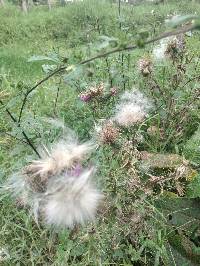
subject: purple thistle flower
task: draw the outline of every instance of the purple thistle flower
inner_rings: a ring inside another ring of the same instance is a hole
[[[83,168],[81,164],[77,163],[74,168],[73,167],[70,171],[70,175],[71,175],[75,177],[79,177],[77,176],[81,175],[82,171],[83,173]]]
[[[87,102],[91,100],[91,95],[87,94],[81,94],[80,96],[80,100],[84,102]]]

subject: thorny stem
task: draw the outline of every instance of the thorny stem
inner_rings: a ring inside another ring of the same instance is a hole
[[[122,74],[123,84],[123,88],[125,91],[126,85],[124,71],[124,55],[122,52],[121,61]]]
[[[200,95],[200,92],[198,88],[197,94],[193,96],[191,100],[187,103],[187,106],[185,106],[175,114],[176,116],[176,117],[181,114],[182,116],[182,120],[183,118],[183,116],[187,110],[195,101],[195,100],[199,99]]]
[[[195,72],[196,71],[199,64],[199,60],[200,61],[198,57],[197,62],[194,68]]]
[[[119,22],[119,23],[120,30],[122,25],[121,24],[121,17],[120,19],[121,13],[121,0],[118,0],[118,8]]]
[[[190,102],[187,103],[187,106],[184,106],[182,109],[175,113],[174,114],[171,118],[168,128],[173,128],[173,124],[179,124],[178,125],[178,127],[177,130],[178,131],[180,132],[181,126],[181,124],[185,118],[185,114],[187,110],[194,102],[194,101],[200,97],[200,91],[198,90],[196,95],[192,98]],[[163,146],[163,151],[164,149],[169,142],[170,142],[173,137],[174,139],[174,133],[172,132],[167,139],[167,140]],[[180,114],[182,119],[177,123],[177,122],[176,118],[178,117],[179,118],[180,116]]]
[[[98,17],[96,21],[97,25],[97,30],[99,34],[100,36],[101,34],[100,26],[99,22],[99,18]]]
[[[109,77],[110,83],[110,87],[112,87],[113,79],[112,81],[112,76],[110,70],[109,61],[108,63],[108,58],[105,59],[106,64]]]
[[[128,63],[127,62],[128,72],[130,69],[130,53],[128,53],[127,61]],[[128,77],[128,88],[130,85],[130,77]]]
[[[35,148],[33,144],[29,138],[23,130],[22,129],[22,134],[25,139],[27,143],[34,151],[38,156],[40,159],[41,157],[39,153],[36,148]],[[6,109],[5,109],[7,113],[11,119],[17,126],[19,128],[21,128],[21,126],[18,122],[17,120],[13,115],[7,107]],[[0,100],[0,104],[3,106],[4,106],[4,102],[3,104],[2,100]]]
[[[59,95],[61,82],[61,77],[60,80],[58,84],[57,90],[56,97],[54,105],[54,114],[56,114],[56,111],[58,99]]]

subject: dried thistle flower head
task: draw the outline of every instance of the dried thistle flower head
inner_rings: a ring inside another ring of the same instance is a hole
[[[116,127],[112,121],[107,121],[99,128],[98,133],[98,137],[101,143],[115,143],[118,138],[120,134],[119,128]]]
[[[176,59],[183,51],[184,53],[185,47],[185,43],[184,36],[182,35],[178,35],[177,37],[173,38],[174,39],[170,41],[167,46],[165,51],[165,55],[171,59]]]
[[[179,35],[175,37],[173,36],[168,37],[161,40],[159,45],[154,48],[153,51],[154,58],[158,60],[161,60],[167,57],[167,58],[174,59],[184,52],[185,46],[185,44],[184,35]]]
[[[147,99],[142,93],[136,90],[132,90],[131,92],[127,91],[121,96],[121,100],[119,104],[116,108],[116,112],[114,118],[114,119],[119,125],[127,127],[131,126],[139,122],[142,122],[146,116],[148,111],[151,107],[151,103]]]
[[[103,94],[105,88],[104,83],[100,83],[98,86],[92,87],[88,90],[91,92],[91,96],[93,97],[100,96]]]
[[[150,59],[146,58],[141,58],[138,62],[138,68],[142,75],[145,77],[151,74],[152,72],[152,61]]]
[[[104,95],[103,94],[105,89],[105,85],[102,83],[101,83],[98,85],[90,88],[84,92],[83,92],[79,95],[80,99],[81,100],[85,102],[87,102],[91,100],[96,97]]]

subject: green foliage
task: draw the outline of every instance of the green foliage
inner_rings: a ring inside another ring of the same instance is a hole
[[[200,175],[198,175],[194,177],[194,181],[193,179],[188,186],[187,191],[187,193],[186,191],[188,197],[191,198],[199,198],[200,196]]]
[[[186,143],[183,151],[186,158],[192,161],[197,164],[199,164],[200,162],[200,126],[197,131],[194,134]]]
[[[174,27],[184,24],[186,22],[188,22],[194,19],[194,20],[198,19],[198,16],[190,15],[187,15],[183,16],[177,16],[168,21],[168,25],[172,27]]]

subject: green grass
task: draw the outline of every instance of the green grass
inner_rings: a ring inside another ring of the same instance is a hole
[[[177,217],[171,228],[166,221],[169,213],[178,212],[184,207],[157,208],[157,202],[161,188],[157,185],[150,196],[140,188],[135,190],[134,182],[135,174],[138,170],[145,184],[147,178],[138,162],[134,163],[135,150],[130,146],[125,150],[121,146],[120,141],[133,139],[133,131],[122,131],[122,135],[116,146],[108,145],[100,146],[91,159],[97,166],[97,176],[101,187],[105,194],[105,202],[95,222],[74,230],[54,231],[41,223],[37,224],[27,210],[18,207],[11,198],[2,196],[0,203],[0,246],[8,251],[10,259],[4,261],[2,265],[53,265],[57,266],[72,265],[170,265],[174,258],[178,266],[180,261],[186,261],[186,265],[199,265],[199,233],[195,228],[183,230],[183,236],[187,236],[187,245],[195,244],[193,257],[188,259],[187,248],[177,256],[177,246],[168,237],[170,231],[188,222],[188,217],[194,219],[191,213],[181,218],[181,223]],[[181,1],[167,1],[166,5],[142,4],[130,7],[123,5],[121,18],[122,30],[119,29],[119,25],[117,5],[112,5],[106,1],[90,1],[54,8],[49,12],[46,7],[35,7],[25,16],[15,6],[9,5],[0,9],[1,24],[0,29],[0,72],[1,90],[10,93],[3,100],[14,114],[18,116],[24,92],[44,76],[42,65],[52,62],[41,61],[28,63],[28,59],[33,55],[46,55],[53,52],[59,54],[60,58],[68,58],[69,66],[97,53],[97,44],[99,35],[111,36],[119,39],[119,43],[135,42],[139,31],[147,30],[151,37],[166,29],[163,23],[167,15],[172,13],[183,14],[200,13],[200,5],[196,2]],[[72,128],[82,141],[93,137],[94,122],[98,123],[99,119],[108,118],[113,115],[113,109],[119,97],[103,102],[95,102],[90,105],[79,102],[78,94],[92,84],[104,81],[109,88],[108,62],[113,73],[113,84],[118,87],[119,93],[123,92],[124,80],[128,80],[125,88],[138,87],[150,98],[150,83],[139,75],[137,68],[137,61],[140,57],[150,54],[154,45],[124,54],[124,67],[118,54],[108,58],[107,63],[104,58],[87,67],[94,72],[92,76],[83,73],[74,80],[61,81],[57,109],[54,108],[60,76],[55,76],[38,88],[29,98],[22,119],[22,126],[36,146],[50,143],[61,134],[58,129],[48,125],[45,121],[46,116],[64,121],[67,127]],[[164,125],[166,135],[162,140],[157,136],[152,137],[147,135],[147,128],[153,125],[159,125],[161,120],[167,118],[160,108],[158,114],[151,116],[138,132],[143,134],[145,142],[136,147],[141,151],[169,153],[176,153],[189,159],[195,173],[199,172],[199,160],[196,148],[197,138],[195,132],[199,125],[199,115],[196,111],[197,105],[189,114],[189,120],[184,125],[183,134],[175,136],[178,121],[174,118],[175,124],[170,127],[167,119]],[[9,119],[2,108],[0,112],[0,176],[3,182],[12,173],[19,170],[35,156],[30,148],[5,134],[9,132],[22,139],[21,133]],[[182,92],[181,87],[191,77],[199,74],[199,66],[194,69],[199,53],[199,34],[195,33],[191,38],[187,38],[187,53],[194,56],[194,60],[189,64],[185,75],[179,84],[180,88],[177,92],[182,100],[177,100],[177,108],[186,101],[189,93],[200,84],[194,79]],[[176,70],[170,63],[166,63],[164,75],[162,66],[158,64],[155,68],[154,78],[158,80],[166,94],[172,92],[172,77]],[[177,196],[176,183],[172,179],[164,188],[166,194]],[[195,216],[195,223],[199,224],[199,217]],[[188,189],[184,179],[184,188]],[[185,208],[189,204],[186,199]],[[138,222],[133,221],[139,216]],[[154,9],[154,15],[150,12]],[[128,164],[124,166],[128,159]]]

